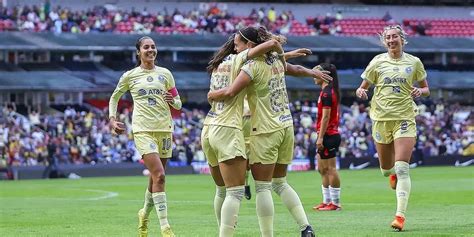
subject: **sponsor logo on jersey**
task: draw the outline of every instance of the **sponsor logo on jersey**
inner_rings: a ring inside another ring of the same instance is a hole
[[[148,82],[152,82],[153,81],[153,77],[149,76],[148,75],[147,80]]]
[[[289,115],[281,115],[279,118],[280,121],[283,122],[287,121],[292,120],[292,118],[291,114],[287,114]]]
[[[138,91],[138,95],[142,96],[147,94],[146,90],[144,89],[139,89]]]

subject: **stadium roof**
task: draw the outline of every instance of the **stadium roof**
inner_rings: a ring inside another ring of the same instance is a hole
[[[47,71],[39,72],[2,72],[0,75],[0,90],[37,90],[60,91],[84,91],[88,92],[99,91],[112,91],[117,83],[122,73],[117,71],[91,72],[69,72]],[[428,79],[430,88],[435,89],[466,90],[470,90],[474,89],[474,71],[470,72],[450,72],[428,71]],[[209,75],[205,72],[173,72],[176,83],[176,87],[180,90],[208,90],[209,86]],[[341,89],[356,89],[360,84],[361,80],[360,75],[363,70],[339,70],[340,85]],[[317,88],[311,78],[298,78],[287,75],[287,86],[289,90],[316,90]]]
[[[50,33],[3,32],[0,35],[0,49],[17,50],[49,50],[54,51],[58,50],[63,51],[112,51],[135,50],[134,46],[136,41],[141,35],[106,33],[99,33],[79,34],[65,33],[57,35]],[[384,51],[379,42],[378,37],[353,37],[331,36],[305,36],[295,37],[289,36],[288,43],[285,47],[287,49],[293,49],[303,47],[308,48],[317,52],[328,51],[361,52],[379,52]],[[214,51],[226,41],[227,37],[219,34],[198,35],[162,35],[152,34],[151,36],[156,42],[159,50],[174,51]],[[470,38],[446,38],[424,37],[411,37],[407,46],[407,51],[412,52],[474,52],[474,39]]]

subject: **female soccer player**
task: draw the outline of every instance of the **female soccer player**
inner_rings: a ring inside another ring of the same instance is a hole
[[[318,169],[322,179],[322,184],[323,202],[312,209],[322,211],[341,210],[340,199],[340,181],[336,166],[336,154],[338,151],[341,139],[338,129],[339,123],[339,107],[340,95],[338,77],[336,67],[332,64],[324,63],[315,67],[315,69],[329,71],[329,75],[334,79],[330,82],[316,78],[315,83],[321,86],[322,91],[319,96],[318,103],[318,116],[316,125],[316,129],[318,134],[318,138],[316,142],[317,151]]]
[[[219,236],[233,236],[235,229],[238,214],[241,200],[244,194],[245,175],[247,164],[244,136],[242,130],[243,105],[245,94],[244,90],[233,98],[223,101],[211,101],[211,109],[206,117],[201,137],[204,151],[208,160],[212,176],[216,184],[216,194],[214,200],[214,204],[215,212],[219,227]],[[273,50],[279,53],[283,53],[281,46],[276,40],[270,40],[252,49],[248,49],[250,44],[241,44],[237,46],[234,42],[237,39],[233,35],[228,40],[214,56],[209,63],[208,72],[211,73],[211,83],[210,87],[211,91],[220,89],[227,86],[234,80],[243,64],[249,59]],[[249,27],[241,30],[241,32],[247,32],[253,29]]]
[[[324,77],[331,81],[331,77],[319,71],[315,71],[285,63],[278,59],[282,54],[278,56],[266,54],[266,57],[258,57],[247,62],[242,68],[238,76],[230,86],[216,91],[212,91],[207,95],[210,100],[223,101],[238,95],[246,88],[251,112],[250,161],[252,173],[255,181],[256,193],[256,205],[261,234],[263,236],[273,236],[273,223],[274,209],[271,193],[272,189],[282,198],[283,202],[295,219],[302,230],[302,236],[315,236],[310,225],[298,196],[286,181],[286,170],[293,157],[294,138],[292,117],[289,108],[285,80],[285,66],[288,73],[297,76]],[[251,48],[272,37],[264,28],[259,28],[257,32],[238,32],[235,42],[236,46],[249,44]]]
[[[120,79],[110,99],[109,110],[110,128],[119,135],[125,131],[124,124],[116,120],[117,105],[120,98],[126,91],[130,91],[134,104],[132,123],[132,128],[135,144],[150,174],[149,183],[145,193],[144,207],[138,211],[139,223],[139,236],[147,236],[148,215],[155,206],[161,227],[162,236],[175,236],[168,222],[167,215],[167,204],[165,190],[165,170],[167,159],[171,157],[172,151],[172,135],[173,127],[170,108],[180,109],[182,104],[176,88],[173,76],[169,70],[155,65],[157,50],[154,42],[149,36],[144,36],[136,42],[137,58],[137,66],[131,70],[124,73]]]
[[[356,95],[362,99],[368,99],[367,90],[371,84],[375,86],[374,93],[371,102],[370,116],[373,122],[372,131],[379,159],[381,171],[384,176],[390,176],[391,187],[396,190],[397,206],[395,218],[391,225],[394,230],[399,231],[403,230],[407,205],[411,187],[411,180],[409,174],[409,163],[416,140],[415,105],[413,99],[422,96],[429,96],[430,92],[426,78],[427,74],[420,59],[403,51],[403,46],[407,43],[406,34],[399,25],[385,27],[380,37],[381,42],[387,49],[387,53],[377,55],[369,64],[361,76],[363,80],[360,86],[356,91]],[[414,87],[414,83],[418,83],[419,87]]]

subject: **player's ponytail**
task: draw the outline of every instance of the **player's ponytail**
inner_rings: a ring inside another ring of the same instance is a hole
[[[335,65],[334,64],[326,63],[319,64],[323,70],[331,72],[330,73],[329,75],[334,79],[328,84],[332,85],[333,89],[333,90],[336,94],[337,100],[339,104],[340,102],[341,97],[340,94],[339,79],[338,78],[337,69]]]
[[[152,38],[148,36],[144,36],[140,38],[139,38],[136,43],[136,48],[137,52],[136,57],[136,62],[137,60],[136,67],[137,67],[141,65],[141,61],[140,56],[139,54],[141,45],[143,40],[146,39],[150,39]]]
[[[228,55],[237,53],[235,51],[234,39],[235,35],[236,34],[232,34],[228,39],[226,43],[215,53],[209,62],[207,67],[206,69],[209,74],[212,74],[213,71],[218,68],[219,65]]]

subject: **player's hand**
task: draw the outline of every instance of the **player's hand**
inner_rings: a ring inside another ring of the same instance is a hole
[[[323,138],[318,138],[316,143],[317,149],[317,151],[322,151],[324,149],[323,142]]]
[[[323,70],[313,69],[313,70],[316,74],[316,76],[315,77],[322,80],[328,82],[330,82],[334,79],[329,75],[330,73],[329,71]]]
[[[412,87],[411,95],[413,98],[417,98],[421,96],[422,95],[422,91],[421,89],[416,87]]]
[[[112,133],[118,134],[122,134],[125,130],[125,125],[124,123],[113,120],[110,121],[110,126]]]
[[[301,48],[291,51],[285,53],[285,58],[288,59],[294,58],[307,56],[312,54],[311,50],[306,48]]]
[[[359,87],[356,91],[356,96],[361,99],[366,100],[368,99],[367,91],[369,91],[363,88],[361,88]]]
[[[166,92],[164,95],[164,99],[167,103],[172,104],[174,104],[174,98],[170,92]]]

